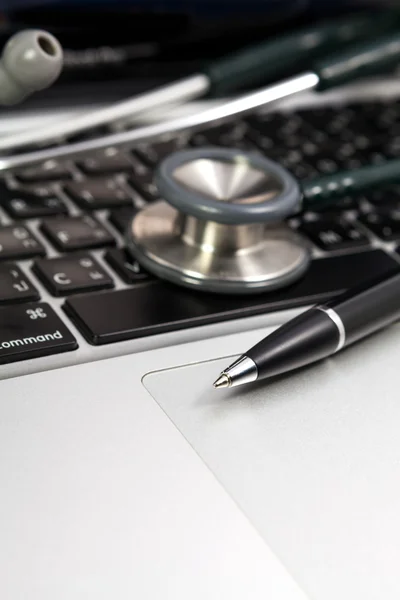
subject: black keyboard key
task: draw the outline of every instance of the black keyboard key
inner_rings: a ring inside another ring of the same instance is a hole
[[[106,148],[104,151],[94,154],[88,158],[77,163],[78,167],[86,174],[91,175],[101,175],[127,171],[132,170],[132,164],[129,159],[128,156],[119,151],[115,148]]]
[[[64,306],[67,313],[89,342],[96,345],[130,339],[233,319],[325,301],[350,287],[391,270],[397,266],[397,262],[380,249],[314,260],[305,276],[296,283],[279,291],[248,296],[241,296],[209,294],[190,290],[156,281],[123,290],[78,296],[68,299]]]
[[[13,362],[75,350],[78,346],[76,340],[58,316],[48,304],[42,303],[32,303],[25,305],[0,308],[0,364],[5,364]]]
[[[315,130],[297,113],[290,115],[273,116],[272,120],[264,121],[254,121],[250,120],[250,127],[246,132],[245,136],[252,140],[262,149],[267,152],[274,149],[278,146],[285,148],[292,148],[301,149],[305,142],[319,145],[327,142],[328,138],[327,134],[323,131]]]
[[[73,256],[39,260],[35,262],[33,269],[35,273],[45,285],[52,295],[57,296],[63,296],[86,291],[92,291],[111,288],[114,287],[113,280],[100,265],[96,259],[89,255],[75,255]]]
[[[354,156],[347,159],[341,160],[340,163],[340,169],[342,169],[345,171],[350,171],[355,170],[360,168],[368,163],[368,161],[364,159],[357,156]]]
[[[376,116],[375,121],[378,127],[382,129],[392,131],[393,126],[399,125],[400,120],[400,112],[398,104],[391,102],[386,104],[382,104],[382,107],[380,111]]]
[[[341,250],[358,246],[369,245],[368,237],[350,223],[337,220],[326,220],[324,219],[319,221],[303,222],[299,229],[317,245],[324,250],[330,251]]]
[[[64,214],[68,214],[68,210],[63,201],[55,196],[43,196],[29,192],[20,190],[9,190],[6,195],[1,192],[0,196],[2,205],[9,215],[15,219],[25,219]]]
[[[48,183],[43,183],[18,185],[18,193],[22,192],[26,192],[33,195],[35,197],[40,196],[38,197],[44,198],[55,197],[55,194],[52,183]],[[9,191],[15,192],[15,188],[9,188]]]
[[[282,127],[284,127],[287,121],[287,116],[282,113],[268,113],[264,115],[253,115],[247,118],[248,127],[248,134],[253,138],[253,134],[267,137],[276,140]]]
[[[244,123],[236,122],[212,127],[204,129],[197,133],[194,133],[190,139],[190,145],[197,147],[207,145],[212,145],[234,147],[241,145],[245,138],[246,127]]]
[[[159,198],[159,196],[157,188],[153,181],[153,173],[150,171],[140,171],[136,170],[128,179],[129,183],[133,188],[136,192],[149,202],[150,202]]]
[[[131,284],[140,283],[149,279],[150,276],[144,268],[135,260],[129,254],[125,249],[112,249],[105,254],[105,258],[109,264],[126,283]]]
[[[400,209],[400,186],[392,185],[381,189],[372,191],[368,193],[365,197],[368,202],[375,206],[378,211],[383,208],[384,210],[389,209]]]
[[[45,250],[38,240],[34,236],[27,227],[19,226],[0,227],[0,260],[13,259],[20,258],[20,259],[33,257],[34,256],[45,256]]]
[[[307,139],[307,135],[313,130],[300,115],[296,113],[287,113],[284,121],[277,131],[277,138],[284,140],[294,135],[298,136],[299,135]]]
[[[330,136],[342,138],[343,133],[353,130],[352,124],[353,124],[356,113],[350,109],[343,108],[343,109],[336,110],[333,116],[326,125],[325,130]]]
[[[335,173],[339,171],[341,167],[338,160],[335,158],[334,154],[329,153],[325,153],[319,152],[316,156],[307,158],[307,162],[316,169],[318,173],[323,174],[331,174]]]
[[[127,230],[131,223],[133,217],[135,213],[134,209],[130,207],[126,207],[115,210],[110,213],[109,220],[112,225],[122,234],[125,234]]]
[[[70,179],[72,176],[71,172],[67,166],[54,160],[50,160],[37,165],[23,168],[15,173],[17,180],[23,183],[32,183],[49,181]]]
[[[306,122],[318,129],[324,129],[328,123],[330,123],[332,119],[334,119],[338,113],[337,109],[330,107],[313,107],[308,109],[302,109],[297,111],[297,115],[298,115]]]
[[[394,137],[387,139],[386,143],[382,145],[382,151],[384,155],[387,159],[400,158],[400,137],[398,134],[395,138],[392,131],[388,134]]]
[[[280,156],[284,155],[287,151],[287,150],[284,144],[277,144],[274,138],[261,132],[257,130],[251,130],[246,133],[246,138],[252,142],[263,152],[267,154],[269,158],[278,160]]]
[[[0,265],[0,304],[17,303],[39,300],[39,294],[27,277],[22,272],[18,266],[12,263],[7,263]]]
[[[303,161],[301,163],[287,167],[290,172],[294,175],[296,179],[304,180],[311,179],[318,176],[318,171],[311,165]]]
[[[385,212],[381,212],[372,212],[364,214],[360,214],[358,218],[361,223],[362,223],[376,235],[382,239],[388,241],[400,239],[400,211],[391,211]]]
[[[150,144],[139,144],[134,150],[134,154],[146,165],[150,167],[156,166],[163,158],[176,151],[184,146],[184,140],[180,138],[174,138],[170,140],[166,140]]]
[[[43,221],[41,228],[42,231],[58,250],[67,252],[77,250],[89,248],[95,248],[104,246],[115,245],[115,241],[111,233],[107,230],[95,219],[88,215],[76,217],[54,218]]]
[[[78,205],[84,209],[89,210],[107,208],[132,204],[132,200],[131,195],[120,186],[115,180],[111,179],[98,178],[96,179],[88,179],[84,181],[75,181],[67,183],[64,187],[66,194],[75,201]]]
[[[325,208],[321,208],[319,212],[324,214],[329,213],[341,213],[344,211],[355,210],[359,208],[360,204],[364,201],[364,197],[360,196],[346,196],[336,200],[334,204],[330,205],[328,204]]]
[[[360,116],[360,117],[374,122],[383,114],[387,106],[385,102],[377,100],[375,101],[353,102],[346,105],[347,110],[352,110],[355,114]]]

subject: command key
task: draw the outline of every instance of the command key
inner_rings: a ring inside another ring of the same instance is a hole
[[[17,361],[49,355],[74,350],[78,347],[77,341],[59,317],[47,303],[31,303],[17,306],[0,308],[0,364],[4,364]]]

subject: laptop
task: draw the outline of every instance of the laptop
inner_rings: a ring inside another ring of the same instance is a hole
[[[274,380],[231,391],[213,390],[212,383],[224,366],[294,315],[398,264],[400,190],[395,186],[357,198],[344,198],[320,217],[310,212],[288,222],[308,239],[313,257],[309,270],[298,282],[278,291],[248,296],[221,296],[188,290],[156,279],[130,256],[124,236],[133,214],[158,196],[151,177],[156,164],[179,145],[229,144],[263,153],[272,139],[272,155],[301,179],[399,156],[400,82],[393,76],[364,81],[321,96],[307,93],[247,119],[208,129],[178,140],[161,140],[123,150],[111,148],[76,161],[50,161],[5,175],[1,182],[0,245],[0,597],[5,600],[230,599],[318,600],[399,599],[398,557],[400,552],[398,404],[398,324],[325,361]],[[4,116],[2,130],[18,130],[26,116],[17,110],[12,119]],[[299,20],[307,19],[303,2],[291,3]],[[49,106],[47,119],[63,113]],[[44,112],[32,109],[32,124]],[[61,107],[66,112],[85,108],[76,105]]]

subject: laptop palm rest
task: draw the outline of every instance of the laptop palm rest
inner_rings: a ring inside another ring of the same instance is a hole
[[[221,369],[229,363],[232,357],[148,374],[143,381],[144,385],[245,513],[304,590],[315,600],[365,600],[398,599],[400,595],[400,340],[399,324],[325,361],[283,377],[231,390],[213,390],[211,385]]]

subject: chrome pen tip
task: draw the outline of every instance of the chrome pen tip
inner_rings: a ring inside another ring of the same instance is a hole
[[[221,388],[226,388],[231,386],[230,378],[225,374],[223,372],[213,384],[214,388],[218,389]]]

